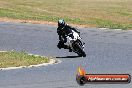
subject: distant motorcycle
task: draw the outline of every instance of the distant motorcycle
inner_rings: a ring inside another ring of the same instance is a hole
[[[76,53],[81,57],[86,57],[86,55],[84,51],[84,45],[85,43],[81,41],[81,36],[80,38],[79,34],[72,30],[72,34],[71,32],[67,37],[66,36],[68,45],[72,50],[72,51]]]

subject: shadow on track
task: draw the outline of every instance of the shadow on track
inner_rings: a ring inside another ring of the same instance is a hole
[[[81,56],[63,56],[65,57],[61,56],[63,57],[55,57],[58,58],[77,58]]]

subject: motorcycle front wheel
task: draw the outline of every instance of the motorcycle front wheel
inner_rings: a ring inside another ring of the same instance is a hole
[[[77,54],[81,57],[86,57],[86,54],[83,49],[81,45],[77,43],[76,44]]]

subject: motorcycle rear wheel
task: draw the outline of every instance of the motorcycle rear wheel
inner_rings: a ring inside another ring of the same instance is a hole
[[[86,57],[86,54],[82,48],[82,46],[77,43],[76,46],[77,50],[78,48],[77,54],[81,57]]]

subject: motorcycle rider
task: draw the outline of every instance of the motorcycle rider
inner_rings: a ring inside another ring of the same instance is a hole
[[[76,32],[80,35],[80,33],[76,28],[72,27],[65,23],[66,22],[62,19],[58,20],[58,25],[57,32],[59,36],[59,42],[57,46],[59,49],[64,48],[65,49],[69,49],[69,52],[72,52],[72,49],[68,46],[63,43],[66,43],[67,42],[67,38],[66,37],[68,36],[73,37],[72,32],[72,30]]]

